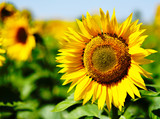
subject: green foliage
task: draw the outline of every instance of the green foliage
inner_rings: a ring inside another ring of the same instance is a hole
[[[68,97],[68,98],[61,102],[56,105],[52,111],[54,112],[58,112],[62,111],[75,104],[77,104],[81,102],[79,101],[74,101],[74,97],[72,96],[75,94],[72,94],[72,95]]]
[[[58,47],[54,47],[56,40],[51,37],[47,37],[42,39],[44,43],[37,43],[37,47],[33,50],[32,56],[32,60],[23,62],[10,60],[11,59],[6,59],[4,66],[0,68],[1,75],[0,80],[0,118],[21,118],[26,119],[24,118],[30,117],[30,119],[49,118],[45,116],[44,116],[46,112],[44,111],[48,110],[51,117],[59,117],[57,116],[62,114],[60,113],[56,113],[52,114],[51,110],[53,109],[54,105],[66,98],[67,94],[66,88],[62,87],[61,84],[62,84],[60,80],[59,81],[60,76],[61,75],[57,73],[59,69],[56,66],[55,58],[57,53]],[[54,44],[50,43],[50,48],[46,47],[45,44],[46,41],[54,42],[52,43]],[[39,113],[42,112],[44,113]],[[60,118],[61,119],[61,115]]]
[[[68,118],[69,119],[73,118],[71,119],[77,119],[84,116],[93,116],[91,117],[95,116],[93,117],[99,117],[101,113],[101,110],[98,109],[97,105],[93,104],[86,104],[86,105],[78,107],[69,113]]]

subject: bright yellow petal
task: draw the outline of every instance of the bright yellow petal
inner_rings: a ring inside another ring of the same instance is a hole
[[[144,33],[145,30],[141,30],[136,32],[135,32],[130,35],[129,38],[129,39],[128,43],[129,41],[128,46],[129,48],[134,47],[132,46],[136,45],[136,40],[139,39],[141,34]]]
[[[119,95],[118,94],[119,98],[120,105],[124,106],[125,99],[127,95],[126,90],[124,87],[125,87],[122,83],[122,81],[118,82],[117,90]]]
[[[78,100],[82,99],[83,93],[83,92],[86,88],[86,86],[87,88],[91,81],[91,77],[90,79],[87,75],[76,87],[74,95],[74,100]]]
[[[134,69],[143,75],[147,78],[148,78],[152,79],[151,75],[152,74],[148,72],[143,69],[143,68],[136,64],[132,64],[132,67],[134,67]]]
[[[101,30],[97,23],[95,22],[91,15],[87,12],[87,20],[88,26],[93,33],[94,31],[94,35],[92,36],[96,36],[97,34],[101,34]]]
[[[98,84],[97,94],[96,95],[96,99],[99,98],[100,95],[102,91],[102,85],[100,84]]]
[[[118,25],[117,20],[115,14],[115,10],[114,8],[113,13],[110,24],[111,26],[111,30],[112,28],[111,34],[117,34],[118,30]]]
[[[131,66],[130,70],[129,68],[128,76],[133,80],[131,80],[134,84],[143,89],[146,90],[145,84],[144,81],[140,75],[137,71],[137,69],[135,69],[135,68]]]
[[[72,73],[66,74],[65,74],[60,78],[63,79],[73,79],[81,76],[86,74],[86,70],[85,69],[81,69],[77,71]]]
[[[129,78],[131,77],[126,77],[129,79],[128,82],[129,86],[131,87],[133,92],[134,92],[134,94],[140,98],[141,97],[139,91],[135,85],[130,81],[133,80]]]
[[[128,29],[132,19],[132,14],[130,14],[130,16],[122,23],[120,27],[117,35],[119,36],[117,37],[120,37],[124,35]]]
[[[124,87],[129,95],[134,99],[135,99],[135,97],[131,87],[129,85],[128,81],[129,79],[128,78],[124,78],[122,81],[122,82],[124,86]]]
[[[107,86],[106,95],[106,102],[108,110],[110,111],[112,106],[112,95],[111,86]]]
[[[106,33],[107,32],[106,28],[107,29],[106,23],[106,19],[105,14],[101,8],[100,9],[101,22],[103,32]]]
[[[83,100],[84,98],[83,102],[83,105],[90,100],[93,94],[95,86],[95,82],[93,81],[92,81],[85,91],[84,96]]]
[[[84,76],[74,79],[69,88],[67,92],[68,93],[69,92],[78,84],[84,79]]]
[[[73,81],[73,79],[82,77],[83,76],[86,74],[85,69],[81,69],[77,71],[72,73],[66,74],[64,74],[61,78],[61,79],[65,79],[64,83],[62,84],[65,85],[69,83],[69,82]]]
[[[98,108],[101,109],[105,106],[104,105],[106,98],[106,85],[102,85],[102,91],[99,97],[98,102]]]
[[[98,84],[99,83],[95,82],[95,86],[92,99],[92,105],[94,103],[97,98],[96,97],[96,96],[98,92]]]
[[[89,39],[91,39],[91,35],[88,33],[83,24],[80,20],[76,19],[78,20],[76,20],[79,27],[82,33]]]
[[[118,109],[119,105],[119,100],[117,99],[119,99],[117,91],[117,84],[115,83],[114,82],[111,86],[112,95],[113,101],[113,103]]]

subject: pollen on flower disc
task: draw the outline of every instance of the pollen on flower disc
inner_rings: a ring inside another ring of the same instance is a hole
[[[108,84],[114,82],[116,82],[120,80],[126,76],[128,72],[128,68],[130,67],[130,62],[131,60],[130,55],[128,52],[128,48],[125,43],[124,43],[120,40],[117,38],[105,34],[102,36],[98,36],[92,39],[87,45],[84,52],[84,58],[83,56],[84,65],[88,73],[88,74],[91,78],[99,83],[104,84]]]

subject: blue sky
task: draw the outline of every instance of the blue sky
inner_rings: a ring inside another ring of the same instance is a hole
[[[137,10],[141,12],[142,18],[142,22],[148,23],[149,22],[153,21],[158,4],[160,4],[160,0],[0,0],[1,2],[3,1],[7,1],[11,2],[19,9],[27,8],[28,9],[31,11],[35,19],[56,19],[73,20],[77,18],[80,18],[83,13],[85,15],[87,11],[92,14],[96,12],[99,13],[99,8],[101,8],[105,11],[109,10],[109,13],[112,14],[114,7],[116,11],[116,15],[118,20],[122,20],[126,19],[129,15],[131,13],[137,11]]]

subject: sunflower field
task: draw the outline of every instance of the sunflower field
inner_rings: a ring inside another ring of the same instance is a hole
[[[156,7],[154,17],[152,23],[144,23],[139,13],[132,13],[126,18],[121,21],[116,18],[116,8],[113,8],[113,11],[106,11],[100,8],[98,9],[99,13],[86,13],[74,20],[50,19],[49,20],[37,19],[33,16],[33,12],[28,9],[18,9],[14,1],[12,2],[1,2],[0,5],[0,119],[160,119],[160,33],[160,4]]]

